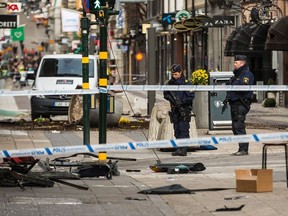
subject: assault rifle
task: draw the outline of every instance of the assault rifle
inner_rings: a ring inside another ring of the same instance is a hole
[[[182,104],[182,100],[181,102],[180,98],[177,97],[174,92],[170,91],[171,98],[169,99],[171,99],[173,104],[178,108],[180,108]]]
[[[186,113],[185,110],[184,106],[182,106],[182,100],[181,102],[180,98],[177,97],[174,92],[170,91],[171,98],[169,98],[173,101],[171,101],[176,107],[177,108],[178,108],[181,115],[184,116],[185,116]]]
[[[224,101],[223,100],[223,105],[221,114],[223,114],[227,108],[228,106],[229,98],[227,94],[226,97]],[[226,85],[231,85],[232,82],[238,78],[236,76],[232,76],[234,77],[231,77],[229,81],[224,84]]]
[[[223,102],[223,105],[221,114],[223,114],[227,108],[228,107],[228,103],[229,99],[227,96]]]

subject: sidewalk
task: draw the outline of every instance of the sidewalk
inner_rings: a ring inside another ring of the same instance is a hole
[[[288,108],[286,107],[264,107],[259,103],[252,103],[251,109],[250,110],[247,116],[247,120],[246,123],[252,123],[256,124],[257,122],[258,126],[260,126],[265,127],[270,126],[276,129],[276,128],[280,128],[286,130],[288,130]]]
[[[219,150],[189,152],[188,157],[171,157],[171,152],[161,152],[157,150],[144,150],[132,152],[113,152],[107,154],[108,157],[133,158],[138,159],[132,162],[119,160],[118,165],[121,175],[109,180],[102,178],[86,178],[70,181],[76,184],[89,186],[89,191],[82,190],[56,183],[53,188],[25,187],[26,191],[23,191],[19,188],[1,188],[0,203],[1,215],[40,215],[54,216],[55,215],[96,216],[130,215],[134,216],[169,215],[232,215],[271,216],[286,215],[288,211],[287,201],[288,197],[285,172],[284,153],[282,148],[269,149],[268,160],[268,168],[273,168],[273,192],[263,193],[237,193],[236,188],[234,170],[242,168],[248,169],[255,168],[261,168],[261,155],[262,147],[261,143],[250,143],[249,156],[237,157],[231,157],[231,153],[237,151],[238,145],[230,143],[217,146]],[[0,130],[0,149],[42,148],[43,147],[81,145],[83,141],[83,131],[26,131]],[[259,104],[253,104],[247,118],[247,134],[271,133],[287,130],[288,113],[286,108],[264,108]],[[183,162],[195,163],[200,161],[207,169],[199,173],[179,174],[156,173],[148,167],[154,164],[159,158],[162,163]],[[145,136],[141,130],[129,130],[107,129],[107,143],[124,143],[136,141],[145,141]],[[154,188],[178,184],[192,191],[190,194],[168,194],[164,195],[140,194],[139,191]],[[241,211],[227,212],[215,211],[223,207],[234,208],[245,205]],[[19,112],[16,102],[8,102],[15,99],[8,98],[4,104],[12,104],[7,110]],[[98,143],[98,131],[90,131],[90,138],[91,144]],[[206,130],[197,130],[199,136],[209,136]],[[145,101],[139,97],[141,106],[145,106]],[[127,170],[135,170],[135,172],[127,172]],[[131,100],[136,99],[129,95]],[[282,124],[280,129],[276,126]]]
[[[227,207],[237,207],[245,205],[242,210],[232,214],[257,216],[270,215],[285,215],[288,210],[286,203],[288,196],[285,179],[284,155],[281,149],[274,149],[273,154],[269,153],[269,160],[268,167],[273,169],[274,186],[273,192],[265,193],[236,193],[234,171],[240,168],[261,168],[261,144],[251,143],[250,154],[244,157],[231,157],[230,153],[236,150],[237,144],[218,145],[218,150],[210,151],[198,151],[189,153],[187,157],[171,157],[170,152],[156,152],[162,163],[181,162],[201,162],[206,166],[206,170],[198,173],[184,174],[178,174],[156,173],[149,169],[149,166],[155,164],[157,159],[152,150],[144,150],[133,152],[122,152],[108,153],[108,156],[136,158],[136,162],[124,161],[119,161],[118,164],[121,175],[109,180],[102,178],[86,178],[70,181],[77,184],[88,186],[90,190],[86,191],[59,184],[55,184],[53,188],[26,187],[26,192],[18,188],[1,188],[1,208],[3,215],[78,215],[85,215],[89,216],[96,215],[188,215],[231,215],[233,212],[216,212],[216,209]],[[76,132],[64,131],[60,133],[55,133],[51,131],[10,131],[1,130],[0,135],[0,149],[16,149],[74,145],[81,144],[83,131]],[[108,143],[120,143],[144,139],[140,131],[123,131],[107,130]],[[174,185],[179,184],[193,192],[189,194],[146,195],[137,193],[142,190]],[[97,131],[91,131],[91,144],[97,141],[99,136]],[[276,130],[264,130],[248,129],[252,133],[268,133]],[[138,170],[141,172],[127,172],[128,169]],[[131,139],[132,133],[135,138]]]

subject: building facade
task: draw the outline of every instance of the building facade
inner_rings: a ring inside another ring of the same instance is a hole
[[[288,26],[284,25],[277,29],[278,23],[284,20],[287,14],[288,2],[284,0],[145,0],[133,1],[121,0],[118,9],[119,15],[109,17],[109,24],[109,69],[117,81],[121,81],[125,84],[148,84],[149,72],[156,76],[153,84],[165,84],[170,77],[169,68],[174,62],[183,65],[185,75],[190,78],[193,71],[201,69],[208,71],[233,71],[233,55],[238,54],[248,55],[248,63],[252,72],[254,73],[257,84],[273,84],[288,85],[287,71],[288,67],[288,57],[285,46],[288,41],[285,37]],[[288,94],[280,91],[276,100],[280,106],[288,106]],[[150,28],[155,29],[155,36],[151,39],[147,33]],[[151,66],[148,60],[150,56],[155,56],[155,63]],[[275,42],[270,35],[283,36]],[[272,45],[280,40],[284,42],[280,46]],[[80,10],[79,1],[76,1],[76,10]],[[149,40],[155,40],[152,48]],[[97,29],[90,31],[95,32],[97,39]],[[58,30],[55,26],[55,36]]]
[[[183,65],[184,71],[187,76],[191,78],[191,73],[197,69],[205,69],[208,71],[233,71],[233,56],[236,54],[243,54],[248,56],[248,63],[252,72],[254,73],[257,83],[286,85],[288,83],[286,72],[286,52],[282,50],[273,49],[265,47],[269,29],[280,19],[286,16],[287,2],[279,0],[275,1],[265,0],[248,0],[244,1],[236,0],[232,1],[222,0],[155,0],[153,1],[147,1],[147,16],[142,24],[147,24],[156,29],[156,46],[154,51],[157,57],[156,61],[155,70],[157,74],[157,83],[164,84],[169,78],[169,66],[174,63],[179,63]],[[280,92],[277,99],[279,105],[286,106],[288,102],[286,92]],[[183,12],[184,18],[179,18],[179,12]],[[170,17],[172,23],[167,23]],[[150,51],[146,50],[146,54]],[[189,15],[186,16],[187,11]]]

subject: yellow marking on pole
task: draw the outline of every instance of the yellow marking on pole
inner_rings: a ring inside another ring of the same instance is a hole
[[[99,152],[98,155],[98,159],[99,161],[103,161],[107,160],[107,156],[106,152]]]
[[[89,83],[82,83],[82,88],[85,89],[89,89]]]
[[[82,63],[87,63],[88,65],[89,61],[89,57],[82,57]]]
[[[108,57],[108,52],[107,51],[105,52],[99,52],[99,59],[104,59],[105,60],[106,59],[107,61]]]
[[[100,78],[99,81],[99,86],[103,87],[104,85],[104,87],[107,86],[108,82],[109,81],[105,78]]]
[[[91,97],[91,109],[95,109],[95,95],[92,94]]]
[[[106,112],[109,113],[113,114],[115,111],[114,112],[115,107],[114,103],[115,99],[115,97],[110,95],[107,95],[109,99],[109,106],[108,104],[109,110]]]

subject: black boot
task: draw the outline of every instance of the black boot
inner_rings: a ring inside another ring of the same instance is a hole
[[[187,156],[187,148],[183,147],[185,148],[179,148],[175,151],[171,153],[173,154],[170,155],[175,156]]]
[[[230,154],[233,156],[241,156],[248,155],[248,151],[238,151],[235,153]]]

